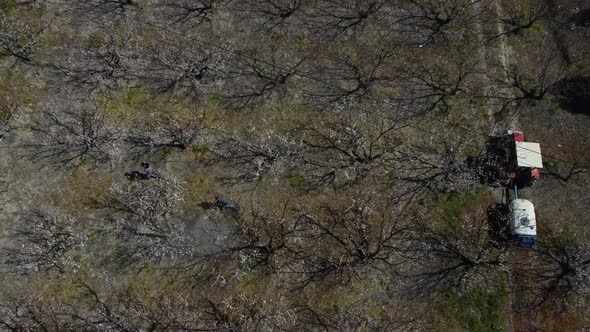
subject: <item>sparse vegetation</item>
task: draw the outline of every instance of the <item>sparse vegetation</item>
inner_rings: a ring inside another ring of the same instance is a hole
[[[418,331],[589,330],[586,310],[590,302],[590,224],[587,202],[590,183],[588,88],[590,68],[588,5],[581,0],[501,0],[494,2],[478,0],[93,0],[80,1],[0,0],[0,258],[0,331]],[[473,161],[485,154],[487,136],[504,134],[507,129],[523,129],[531,140],[542,143],[544,166],[541,181],[521,194],[536,204],[539,240],[534,246],[520,251],[505,235],[501,190],[481,183]]]

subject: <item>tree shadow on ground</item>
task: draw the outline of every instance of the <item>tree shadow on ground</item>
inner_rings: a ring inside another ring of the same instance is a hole
[[[583,27],[590,27],[590,9],[585,9],[578,12],[574,15],[570,17],[569,22],[575,24],[576,26]]]
[[[197,205],[199,206],[204,210],[209,210],[215,208],[215,205],[213,203],[205,201],[202,202]]]
[[[490,237],[495,243],[500,244],[508,243],[511,238],[509,223],[509,207],[505,204],[500,203],[496,203],[489,206],[487,210],[488,224],[488,233]]]
[[[564,79],[556,83],[552,88],[552,92],[557,98],[561,108],[572,113],[590,115],[590,77],[575,76],[573,77]]]

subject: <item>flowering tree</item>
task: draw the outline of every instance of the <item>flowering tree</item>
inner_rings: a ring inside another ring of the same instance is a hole
[[[32,115],[31,123],[27,127],[33,133],[32,141],[26,145],[27,149],[26,156],[35,161],[39,161],[45,164],[60,167],[85,163],[96,165],[109,161],[117,151],[120,137],[120,130],[117,125],[109,122],[109,114],[97,105],[84,100],[69,99],[75,97],[67,94],[58,96],[53,100],[45,105],[43,110]]]
[[[183,218],[182,208],[183,200],[182,181],[172,177],[168,177],[163,179],[134,182],[125,185],[115,184],[111,189],[110,197],[104,202],[99,202],[99,207],[103,208],[107,214],[104,218],[109,222],[103,231],[108,235],[113,235],[116,239],[116,247],[109,259],[123,266],[130,264],[144,265],[153,262],[160,262],[166,259],[172,262],[176,259],[185,256],[190,256],[193,252],[194,247],[190,242],[190,235],[186,228],[186,222]]]
[[[417,291],[422,291],[429,293],[444,289],[449,286],[464,291],[483,286],[494,285],[505,281],[499,273],[508,270],[510,261],[506,254],[506,248],[498,245],[494,240],[489,237],[488,224],[485,210],[473,208],[459,213],[447,211],[438,224],[428,220],[417,222],[412,229],[407,245],[401,254],[407,261],[408,265],[404,269],[408,269],[402,274],[411,278],[411,287]],[[437,217],[430,213],[430,217]]]
[[[3,249],[6,256],[4,263],[10,267],[14,272],[26,274],[39,271],[54,272],[61,274],[71,270],[76,270],[78,266],[73,257],[74,253],[83,246],[86,240],[84,233],[80,233],[77,227],[77,220],[56,208],[44,210],[34,210],[24,213],[21,218],[17,218],[16,224],[9,234],[10,244]]]
[[[7,98],[3,96],[4,97],[0,97],[0,140],[5,137],[8,132],[11,128],[11,121],[15,115],[19,105],[18,99],[14,98],[12,100]]]
[[[0,13],[0,58],[10,57],[22,63],[31,63],[40,43],[40,36],[45,28],[45,24],[35,24],[26,20],[21,20],[13,16],[10,16]]]

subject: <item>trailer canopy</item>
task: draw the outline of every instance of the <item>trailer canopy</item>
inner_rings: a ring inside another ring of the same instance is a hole
[[[520,167],[539,168],[543,168],[541,152],[539,143],[524,142],[518,141],[516,145],[517,165]]]

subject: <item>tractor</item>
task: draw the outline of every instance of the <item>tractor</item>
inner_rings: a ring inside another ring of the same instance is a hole
[[[519,188],[524,188],[532,185],[539,179],[540,175],[539,169],[543,167],[540,147],[539,143],[525,142],[523,132],[519,131],[508,131],[507,135],[501,136],[490,136],[486,144],[486,153],[484,158],[473,158],[468,161],[468,165],[472,168],[476,170],[481,183],[494,187],[504,187],[511,188],[516,185]]]
[[[493,187],[504,187],[506,192],[503,196],[503,202],[490,207],[488,214],[491,235],[501,241],[511,238],[524,245],[533,245],[536,240],[536,219],[534,205],[529,201],[518,197],[518,190],[533,185],[540,177],[539,169],[543,167],[539,143],[525,142],[524,135],[522,131],[508,131],[506,135],[489,137],[486,147],[486,152],[484,158],[474,158],[467,161],[469,167],[474,169],[479,178],[481,183]],[[509,199],[511,189],[513,193],[513,199]]]

